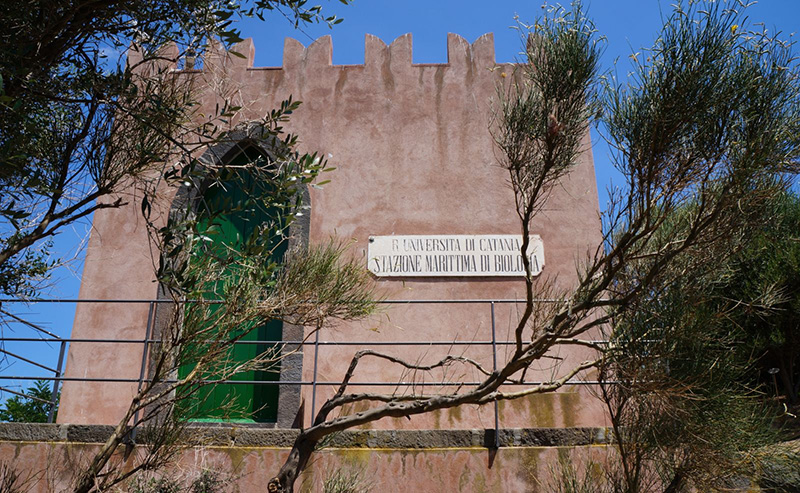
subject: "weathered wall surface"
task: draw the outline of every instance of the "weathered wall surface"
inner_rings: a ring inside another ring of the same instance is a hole
[[[401,484],[404,490],[448,493],[529,492],[533,493],[553,491],[553,472],[558,470],[559,456],[583,468],[590,460],[596,462],[599,475],[607,452],[605,429],[572,429],[555,432],[508,430],[501,435],[503,447],[497,450],[485,447],[483,442],[490,439],[483,431],[435,433],[395,432],[347,432],[337,436],[330,447],[317,452],[314,460],[298,482],[298,491],[310,493],[322,491],[322,481],[336,473],[359,473],[362,483],[372,491],[391,491]],[[262,492],[268,479],[277,471],[289,450],[287,446],[293,435],[289,432],[275,433],[271,430],[218,430],[197,431],[195,440],[204,444],[186,448],[172,467],[152,473],[154,477],[168,477],[181,481],[191,481],[204,470],[212,470],[229,483],[226,490],[244,493]],[[74,475],[98,446],[97,441],[106,435],[100,427],[57,427],[52,425],[29,428],[27,440],[19,431],[0,425],[0,462],[13,467],[25,478],[33,478],[25,487],[31,493],[67,491]],[[118,467],[125,468],[125,462],[116,457]]]
[[[254,49],[249,39],[234,48],[244,59],[217,50],[207,56],[202,70],[182,72],[204,90],[202,113],[209,114],[224,97],[244,108],[239,121],[256,120],[289,96],[304,103],[286,127],[301,136],[303,149],[330,153],[337,170],[329,176],[331,183],[311,193],[310,241],[323,243],[332,235],[354,240],[353,254],[365,258],[370,235],[435,234],[518,234],[520,230],[505,172],[496,165],[490,130],[491,103],[498,85],[511,79],[513,65],[496,65],[492,35],[485,35],[471,45],[458,35],[449,35],[447,64],[412,64],[411,35],[402,36],[388,46],[374,36],[366,36],[365,65],[333,66],[330,36],[321,38],[307,48],[292,39],[286,41],[282,68],[252,68]],[[331,383],[341,378],[353,352],[368,342],[427,342],[472,341],[473,345],[381,347],[388,353],[431,362],[448,353],[466,354],[491,369],[491,342],[492,308],[488,303],[391,305],[370,320],[332,327],[319,336],[322,341],[341,343],[318,347],[316,375],[323,385],[303,387],[304,423],[332,391]],[[553,192],[542,214],[534,221],[533,232],[543,239],[546,262],[541,278],[565,289],[576,281],[576,265],[599,245],[601,230],[589,136],[584,139],[585,150],[575,168]],[[81,287],[81,298],[155,298],[157,286],[152,280],[153,263],[136,205],[97,212]],[[585,388],[572,386],[556,394],[500,405],[501,427],[559,426],[592,426],[602,424],[601,409]],[[402,280],[378,279],[379,288],[391,299],[421,300],[516,299],[524,296],[521,278],[406,278]],[[58,420],[63,423],[114,423],[128,403],[135,384],[65,383]],[[101,338],[144,338],[147,305],[80,305],[72,337]],[[73,343],[69,353],[66,376],[138,378],[142,346],[111,347]],[[494,407],[445,411],[407,420],[389,420],[373,424],[373,428],[484,428],[494,424]],[[366,361],[353,378],[353,382],[408,382],[412,377],[382,363]],[[495,305],[494,322],[498,341],[509,340],[520,307],[508,303]],[[314,379],[315,348],[305,347],[302,375],[305,382]],[[467,372],[425,376],[426,382],[454,379],[477,381],[481,375]],[[560,353],[565,368],[586,358],[580,349]],[[532,382],[552,377],[553,369],[547,366],[528,374]],[[501,365],[507,346],[499,345],[498,358]]]

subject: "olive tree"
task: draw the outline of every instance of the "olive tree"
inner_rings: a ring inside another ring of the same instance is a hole
[[[133,182],[161,171],[165,163],[190,162],[194,152],[213,141],[232,112],[229,104],[202,125],[192,123],[196,105],[191,90],[168,73],[185,53],[189,59],[206,51],[208,40],[220,38],[227,45],[240,40],[233,21],[242,16],[259,16],[278,10],[295,25],[316,22],[337,23],[341,19],[323,14],[319,6],[309,6],[306,0],[255,0],[241,3],[212,0],[119,1],[115,0],[29,0],[3,3],[0,8],[0,106],[0,289],[4,295],[32,297],[54,262],[48,258],[49,239],[68,226],[100,209],[120,206],[135,199],[126,193]],[[136,68],[153,61],[165,62],[144,78]],[[134,43],[140,59],[134,64],[125,63],[124,52]],[[169,43],[177,43],[178,51],[162,50]]]
[[[253,327],[275,318],[315,325],[332,317],[353,318],[368,312],[373,305],[362,274],[341,258],[341,246],[335,243],[295,255],[286,266],[258,262],[278,245],[287,243],[286,229],[299,211],[299,183],[310,183],[326,166],[316,155],[296,152],[297,137],[284,134],[280,125],[299,103],[289,100],[254,123],[261,139],[276,143],[270,158],[252,160],[238,167],[198,160],[203,150],[229,140],[239,108],[225,100],[214,115],[195,115],[198,103],[191,84],[173,73],[176,68],[191,69],[217,39],[226,44],[241,41],[233,21],[242,16],[286,18],[295,25],[318,22],[334,25],[340,20],[303,0],[256,0],[241,2],[206,0],[91,1],[27,0],[0,4],[0,212],[0,289],[5,296],[33,297],[51,266],[47,242],[66,227],[102,209],[140,205],[155,248],[156,276],[174,309],[150,360],[150,373],[107,442],[75,472],[75,491],[105,490],[139,472],[168,462],[189,414],[175,411],[178,401],[189,399],[198,389],[254,367],[271,369],[284,352],[274,349],[243,365],[230,365],[230,348]],[[244,173],[273,185],[269,191],[251,191],[245,201],[212,210],[198,200],[165,219],[158,207],[178,188],[201,199],[210,187],[243,180]],[[261,207],[278,205],[279,218],[262,224],[235,249],[210,249],[214,221],[239,207]],[[117,452],[122,444],[130,454],[140,428],[148,438],[146,450],[122,468]],[[177,369],[188,362],[194,369],[180,376]]]
[[[160,253],[156,275],[167,303],[161,305],[168,313],[148,353],[148,373],[111,435],[96,453],[80,466],[73,485],[76,492],[103,491],[128,480],[141,471],[151,471],[169,465],[188,444],[185,425],[201,415],[199,409],[208,397],[203,390],[249,372],[278,372],[282,360],[299,349],[278,342],[245,360],[236,359],[232,351],[248,334],[274,320],[320,329],[332,319],[353,320],[369,315],[377,305],[368,273],[344,254],[346,246],[332,239],[330,243],[289,251],[281,263],[270,259],[274,250],[285,248],[289,240],[289,228],[302,211],[302,183],[312,183],[328,164],[315,154],[301,154],[295,150],[297,136],[283,133],[281,124],[298,105],[287,101],[258,124],[248,123],[250,138],[273,143],[270,155],[254,156],[234,163],[198,160],[167,174],[167,181],[180,183],[180,192],[190,199],[162,221],[159,215],[159,204],[141,203],[155,251]],[[263,219],[233,238],[225,237],[224,225],[231,214]],[[259,410],[237,409],[237,402],[231,402],[224,410],[229,418],[245,418]],[[216,140],[239,143],[237,132],[219,135]],[[236,189],[243,192],[235,197],[214,195],[221,189]]]

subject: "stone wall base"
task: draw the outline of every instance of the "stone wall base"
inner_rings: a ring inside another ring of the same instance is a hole
[[[546,492],[554,490],[554,480],[563,464],[576,464],[582,471],[591,463],[590,473],[602,474],[602,463],[607,453],[607,430],[600,428],[569,428],[565,429],[523,429],[501,430],[498,437],[500,448],[494,448],[494,430],[371,430],[342,432],[332,437],[312,459],[311,465],[297,484],[300,492],[322,492],[322,482],[333,477],[352,478],[370,491],[390,493],[399,490],[406,492]],[[227,486],[221,491],[242,492],[264,492],[267,481],[280,468],[297,431],[225,426],[203,426],[190,429],[183,449],[169,466],[158,471],[143,473],[146,478],[166,478],[188,486],[205,471],[210,471]],[[15,469],[26,482],[24,491],[38,492],[69,491],[71,480],[112,431],[108,426],[13,424],[0,424],[0,462]],[[145,452],[146,444],[139,444],[126,462],[121,455],[115,458],[115,466],[124,469]]]

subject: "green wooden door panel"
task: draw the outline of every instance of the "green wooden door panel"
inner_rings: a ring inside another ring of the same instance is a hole
[[[220,384],[201,388],[184,405],[189,406],[185,414],[195,421],[275,422],[277,418],[277,408],[280,386],[267,384]],[[218,248],[235,250],[265,222],[278,217],[279,211],[275,208],[266,210],[248,204],[247,200],[251,192],[263,191],[270,185],[266,183],[255,183],[251,175],[239,175],[239,180],[229,180],[208,191],[204,197],[208,208],[213,210],[223,206],[247,204],[241,207],[234,207],[234,212],[214,219],[215,234],[209,235],[212,239],[211,253]],[[236,344],[228,353],[233,364],[250,360],[262,354],[279,350],[279,345],[264,343],[260,344]],[[280,341],[282,337],[282,321],[274,320],[266,324],[252,329],[243,337],[241,341]],[[280,362],[267,371],[251,371],[236,375],[230,380],[263,382],[280,380]],[[277,240],[268,261],[281,263],[286,250],[286,242]],[[232,161],[232,165],[245,164],[261,156],[252,148],[244,151]],[[194,367],[189,363],[179,368],[179,377],[185,377]],[[217,299],[215,286],[211,286],[206,299]],[[213,374],[206,378],[214,379]]]

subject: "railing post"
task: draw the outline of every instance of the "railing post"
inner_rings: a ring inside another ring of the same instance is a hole
[[[491,301],[491,316],[492,338],[493,362],[493,371],[497,371],[497,352],[496,333],[495,310],[495,302]],[[494,402],[494,428],[495,426],[494,440],[495,449],[499,449],[500,445],[499,432],[499,405],[497,399]]]
[[[51,389],[51,398],[52,398],[48,415],[48,423],[53,423],[55,415],[55,410],[58,403],[58,396],[60,380],[62,373],[63,360],[65,355],[66,345],[66,341],[61,341],[60,346],[59,355],[56,367],[55,377]]]
[[[314,361],[312,383],[312,394],[311,417],[311,424],[313,425],[315,419],[316,403],[316,396],[317,376],[318,364],[319,342],[319,328],[317,328],[315,336],[314,353]]]
[[[143,341],[143,346],[139,378],[137,390],[137,394],[141,389],[144,381],[146,370],[146,365],[150,338],[154,313],[154,302],[150,300],[146,328],[145,338]],[[138,408],[135,412],[133,420],[133,429],[137,426],[139,419],[139,411]]]

